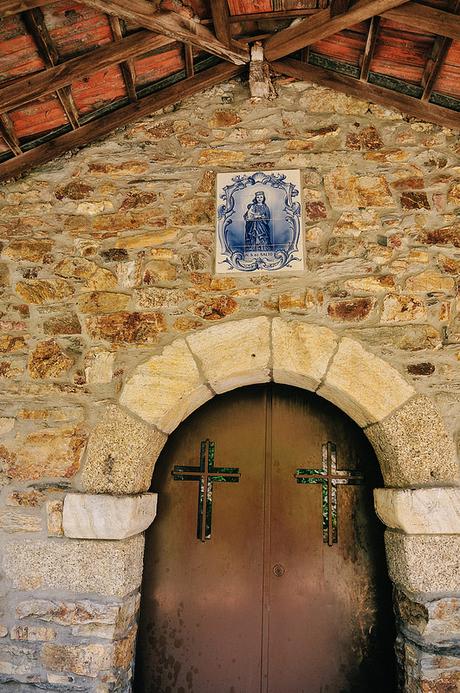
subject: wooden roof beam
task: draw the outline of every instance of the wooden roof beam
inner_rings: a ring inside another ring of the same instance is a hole
[[[249,52],[246,46],[233,40],[230,47],[225,45],[216,38],[211,31],[201,24],[173,12],[156,12],[154,6],[146,0],[83,0],[84,4],[88,5],[108,14],[112,14],[135,22],[141,26],[180,42],[188,43],[228,61],[241,65],[249,62]]]
[[[426,64],[422,78],[422,86],[424,89],[421,99],[429,101],[437,78],[443,64],[446,56],[453,42],[453,39],[443,36],[438,36],[433,45],[431,55]],[[450,0],[448,7],[449,11],[453,13],[457,13],[460,7],[460,0]]]
[[[267,60],[274,60],[285,56],[358,23],[363,21],[401,4],[403,0],[359,0],[345,13],[332,17],[330,7],[318,13],[276,33],[265,42],[265,55]]]
[[[0,114],[0,134],[3,138],[8,146],[15,156],[21,155],[22,151],[19,140],[16,134],[12,123],[10,117],[6,114]]]
[[[132,103],[137,100],[136,85],[136,76],[134,66],[132,60],[128,60],[120,63],[120,68],[122,73],[129,99]],[[108,17],[114,41],[121,41],[123,38],[123,33],[120,20],[117,16],[109,15]]]
[[[215,34],[217,39],[227,46],[231,45],[231,41],[230,18],[230,14],[227,0],[213,0],[210,4]]]
[[[77,129],[79,126],[79,114],[75,104],[70,86],[65,86],[60,89],[56,92],[59,100],[63,108],[67,118],[73,129]]]
[[[378,33],[380,22],[380,17],[376,16],[371,18],[364,52],[361,65],[360,78],[363,81],[367,81],[371,63],[374,53],[377,41]]]
[[[44,16],[41,8],[35,8],[25,12],[21,15],[28,31],[34,40],[40,55],[43,59],[47,67],[54,67],[59,61],[60,57],[56,46],[50,35],[44,20]],[[73,129],[79,128],[79,114],[77,109],[69,86],[65,86],[57,90],[57,96],[63,108],[67,118]]]
[[[3,163],[0,167],[0,180],[4,180],[18,175],[35,166],[46,162],[76,147],[80,147],[99,139],[117,128],[128,124],[144,116],[166,107],[203,90],[228,80],[242,72],[245,67],[223,63],[202,72],[191,78],[180,81],[173,85],[150,95],[87,124],[82,126],[78,130],[67,133]]]
[[[318,84],[356,97],[363,100],[367,100],[393,108],[398,109],[411,116],[449,128],[460,129],[460,113],[421,100],[389,89],[363,82],[347,75],[330,71],[316,66],[308,65],[293,59],[271,62],[272,68],[278,73],[300,79],[314,82]]]
[[[194,70],[193,49],[190,44],[184,44],[184,57],[187,77],[194,77]]]
[[[383,17],[423,32],[448,37],[454,40],[460,41],[460,16],[456,15],[451,12],[446,11],[424,5],[411,1],[404,4],[381,13]]]
[[[448,51],[452,44],[452,39],[444,37],[437,37],[434,43],[431,55],[426,64],[422,78],[422,87],[424,88],[421,99],[425,101],[429,101],[438,75],[443,64]]]
[[[49,68],[44,71],[25,76],[0,89],[0,113],[10,110],[71,84],[75,80],[80,79],[97,71],[127,59],[167,45],[173,43],[171,39],[155,35],[151,32],[145,30],[129,36],[117,42],[106,44],[85,54]]]

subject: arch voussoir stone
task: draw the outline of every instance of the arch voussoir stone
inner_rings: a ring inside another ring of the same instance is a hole
[[[443,421],[431,399],[422,395],[417,395],[409,400],[400,408],[385,419],[365,429],[365,433],[372,445],[378,457],[384,479],[385,485],[395,487],[449,485],[455,485],[459,480],[456,450],[454,442],[446,429]]]
[[[266,316],[225,323],[194,334],[186,338],[192,352],[198,360],[209,384],[215,392],[219,394],[246,385],[268,382],[270,378],[270,321]]]
[[[336,350],[339,339],[333,331],[325,327],[314,325],[296,320],[285,320],[281,318],[274,318],[272,324],[273,372],[273,378],[275,382],[291,385],[313,391],[317,389],[326,373],[330,361]]]
[[[138,366],[123,388],[119,402],[143,419],[165,433],[170,433],[193,411],[211,398],[213,394],[205,382],[185,340],[179,339],[165,347],[160,355],[153,356],[144,363]]]
[[[329,366],[323,383],[317,393],[335,404],[346,413],[362,427],[378,422],[387,417],[416,394],[413,386],[408,383],[399,372],[382,359],[367,350],[358,342],[345,336],[340,342],[339,346]]]

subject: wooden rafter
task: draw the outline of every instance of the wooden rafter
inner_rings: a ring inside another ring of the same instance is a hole
[[[422,100],[429,100],[433,91],[434,86],[440,70],[444,62],[444,60],[452,44],[452,39],[444,37],[438,37],[435,41],[431,55],[427,62],[422,79],[422,86],[424,90],[422,96]]]
[[[73,129],[77,129],[79,126],[79,117],[78,110],[75,104],[70,86],[64,86],[56,92],[59,100],[70,123]]]
[[[59,54],[56,46],[50,35],[44,20],[44,16],[41,8],[34,8],[23,13],[22,17],[29,33],[33,39],[40,55],[48,68],[57,65],[59,61]],[[56,90],[57,96],[63,108],[67,118],[73,129],[79,128],[79,114],[74,102],[71,90],[69,86],[65,86]]]
[[[443,36],[438,36],[435,40],[433,45],[431,54],[426,64],[422,78],[422,86],[424,89],[421,99],[429,101],[437,78],[442,67],[446,56],[453,42],[453,39]],[[460,8],[460,0],[450,0],[448,8],[455,15]]]
[[[210,4],[215,34],[217,39],[227,46],[231,45],[231,34],[229,18],[230,14],[227,0],[213,0]]]
[[[249,62],[249,53],[247,47],[233,40],[230,47],[217,40],[210,30],[199,23],[173,12],[156,12],[153,6],[146,0],[83,0],[84,3],[105,13],[115,15],[135,22],[139,25],[150,30],[184,43],[189,43],[205,51],[216,55],[235,64],[243,64]]]
[[[33,38],[40,55],[44,61],[47,67],[55,65],[59,62],[59,54],[56,46],[50,35],[44,20],[43,11],[39,8],[34,8],[23,13],[21,17],[29,33]]]
[[[187,77],[193,77],[194,73],[194,69],[193,50],[192,46],[188,44],[184,44],[184,57]]]
[[[402,0],[358,0],[347,12],[331,18],[330,7],[309,18],[302,20],[298,23],[276,33],[265,42],[265,55],[268,60],[275,60],[314,43],[358,23],[370,18],[402,3]]]
[[[184,80],[115,111],[110,114],[82,126],[78,130],[67,133],[3,163],[0,167],[0,181],[16,176],[32,167],[50,160],[74,148],[83,146],[108,134],[118,127],[126,125],[137,119],[173,104],[196,93],[227,80],[241,73],[244,67],[223,63],[202,72],[195,76]]]
[[[10,110],[70,84],[75,80],[80,79],[97,71],[140,54],[174,43],[171,39],[155,35],[151,32],[144,30],[116,42],[103,45],[82,56],[72,59],[43,71],[20,78],[0,90],[0,112]]]
[[[380,21],[380,17],[376,16],[371,18],[365,47],[361,66],[360,77],[361,81],[367,81],[371,63],[376,46]]]
[[[371,101],[393,108],[398,109],[410,115],[423,120],[436,123],[445,127],[460,129],[460,113],[455,111],[422,101],[416,98],[359,80],[340,73],[336,73],[319,67],[304,64],[300,61],[292,59],[286,59],[282,61],[274,61],[271,65],[276,72],[302,80],[307,80],[356,97],[360,99]]]
[[[21,155],[22,151],[19,140],[16,134],[11,120],[7,114],[0,114],[0,134],[3,138],[8,146],[15,156]]]
[[[136,85],[136,78],[134,66],[132,60],[127,60],[120,63],[120,67],[130,101],[132,102],[137,100]],[[123,39],[123,32],[121,27],[121,23],[119,18],[110,14],[108,17],[114,41],[118,42]]]
[[[420,4],[412,1],[406,3],[400,7],[396,7],[379,14],[386,18],[426,33],[437,34],[460,41],[460,17],[450,12]]]

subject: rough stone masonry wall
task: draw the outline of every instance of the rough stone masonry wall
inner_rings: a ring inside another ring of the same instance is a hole
[[[87,541],[62,537],[62,500],[68,489],[81,490],[86,439],[107,406],[118,398],[125,377],[139,364],[175,338],[223,321],[256,316],[295,316],[308,323],[327,326],[340,335],[350,335],[394,366],[420,392],[433,398],[457,443],[460,436],[460,297],[457,290],[460,267],[460,146],[456,133],[316,86],[279,80],[277,101],[251,104],[245,86],[235,81],[188,100],[177,108],[143,120],[78,153],[59,159],[0,189],[0,332],[0,456],[2,465],[0,523],[3,564],[0,587],[0,677],[5,691],[76,690],[104,692],[128,690],[142,562],[142,535],[118,541]],[[304,187],[307,268],[304,273],[225,276],[213,274],[215,171],[301,168]],[[399,645],[407,692],[448,693],[458,690],[458,603],[453,595],[423,596],[399,592],[397,603],[404,638]]]

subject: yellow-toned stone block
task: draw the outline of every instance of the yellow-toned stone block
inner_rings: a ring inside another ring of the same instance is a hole
[[[269,381],[270,347],[270,321],[264,317],[230,322],[210,328],[187,337],[187,341],[194,355],[198,358],[206,378],[215,392],[220,393],[246,385]]]
[[[380,421],[399,407],[415,394],[415,391],[394,368],[377,356],[365,350],[363,346],[355,340],[346,337],[341,340],[338,349],[329,367],[323,384],[318,391],[320,395],[335,404],[349,415],[361,426]]]
[[[162,431],[169,433],[194,410],[212,397],[212,391],[207,387],[185,340],[177,340],[165,347],[161,355],[154,356],[136,368],[133,374],[124,386],[120,399],[120,403],[149,423],[153,424]]]
[[[327,328],[296,321],[286,321],[279,318],[274,318],[272,326],[273,369],[273,381],[311,390],[317,389],[337,346],[338,338],[336,334]]]

